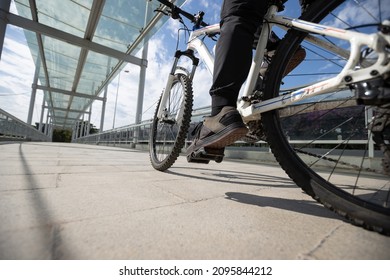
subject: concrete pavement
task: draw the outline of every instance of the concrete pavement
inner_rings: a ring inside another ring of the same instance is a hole
[[[208,165],[190,164],[182,156],[168,172],[158,172],[151,167],[147,152],[119,148],[59,143],[14,143],[0,145],[0,259],[214,259],[390,259],[390,238],[352,225],[314,201],[297,187],[278,166],[247,162],[225,161],[220,164],[212,163]]]

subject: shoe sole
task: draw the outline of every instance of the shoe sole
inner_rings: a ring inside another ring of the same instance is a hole
[[[220,149],[232,144],[243,137],[249,132],[248,128],[239,124],[231,124],[223,129],[218,133],[212,136],[208,137],[206,141],[199,140],[196,145],[192,149],[187,151],[187,154],[191,153],[201,148],[205,148]]]

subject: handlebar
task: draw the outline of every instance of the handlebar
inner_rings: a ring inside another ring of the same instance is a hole
[[[166,6],[167,6],[172,9],[173,9],[173,8],[175,5],[167,0],[159,0],[157,1],[161,3]]]
[[[170,14],[171,12],[171,17],[174,19],[178,19],[180,18],[180,14],[187,18],[188,19],[197,26],[208,26],[208,24],[204,22],[203,23],[203,18],[204,12],[198,12],[200,13],[196,16],[189,13],[181,9],[172,3],[167,0],[157,0],[157,1],[171,9]]]

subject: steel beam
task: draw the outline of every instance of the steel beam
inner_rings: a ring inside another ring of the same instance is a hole
[[[90,114],[90,112],[85,112],[81,110],[69,109],[58,107],[52,107],[44,106],[44,108],[45,108],[61,111],[65,111],[65,112],[67,111],[75,113],[81,113]]]
[[[33,85],[35,85],[38,83],[39,75],[40,68],[41,62],[40,54],[38,52],[38,56],[36,62],[34,78],[33,82],[32,87],[32,90],[30,100],[30,104],[28,114],[27,122],[28,124],[32,124],[32,121],[34,108],[36,97],[36,91],[37,89]]]
[[[56,88],[38,85],[34,85],[36,88],[37,89],[46,91],[55,92],[71,96],[84,98],[92,100],[97,100],[104,101],[104,98],[96,96],[70,91],[65,90]]]
[[[39,34],[48,36],[65,42],[74,45],[105,55],[113,57],[123,61],[137,65],[141,65],[142,61],[141,59],[126,53],[121,52],[116,50],[94,42],[79,37],[69,33],[65,32],[26,18],[1,10],[0,13],[0,18],[5,18],[8,22],[8,23]]]
[[[1,58],[1,57],[4,41],[6,30],[7,24],[8,22],[6,17],[3,17],[3,15],[0,15],[0,60]],[[0,3],[0,11],[3,13],[9,13],[10,6],[11,0],[1,0]]]
[[[91,41],[93,37],[97,27],[100,16],[103,10],[105,4],[105,0],[94,0],[91,9],[85,33],[84,35],[84,39]],[[82,48],[79,56],[78,63],[72,87],[72,91],[76,91],[79,83],[84,66],[85,65],[88,53],[88,49]],[[73,102],[73,96],[69,97],[68,109],[72,108],[71,107]],[[68,113],[65,114],[68,116]]]

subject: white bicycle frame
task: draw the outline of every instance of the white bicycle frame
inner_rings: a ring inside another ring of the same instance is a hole
[[[329,36],[350,42],[350,52],[346,51],[323,40],[320,40],[313,36],[309,35],[304,39],[325,48],[329,49],[347,59],[347,63],[338,75],[330,79],[322,81],[281,96],[260,102],[256,104],[251,104],[241,99],[238,103],[238,109],[245,121],[260,118],[260,114],[269,111],[285,107],[311,97],[322,94],[333,92],[351,82],[355,83],[381,76],[385,73],[390,71],[390,54],[385,51],[385,46],[390,44],[390,36],[380,33],[366,34],[327,26],[292,18],[277,15],[277,6],[271,6],[268,10],[262,29],[256,49],[243,93],[243,97],[247,97],[253,94],[256,82],[258,77],[265,52],[268,39],[268,34],[274,25],[283,26],[287,29],[293,28],[312,33]],[[187,48],[189,50],[193,50],[197,52],[211,74],[213,73],[214,59],[204,42],[198,38],[210,34],[214,34],[219,33],[220,29],[219,24],[215,24],[191,32]],[[165,106],[161,106],[166,104],[174,77],[175,73],[184,71],[192,80],[196,66],[190,71],[184,70],[175,63],[170,74],[161,102],[158,115],[160,119],[163,115]],[[360,57],[360,52],[363,46],[373,49],[377,53],[378,57],[375,63],[364,68],[358,69],[358,65]],[[178,112],[176,119],[181,116],[183,112]]]

